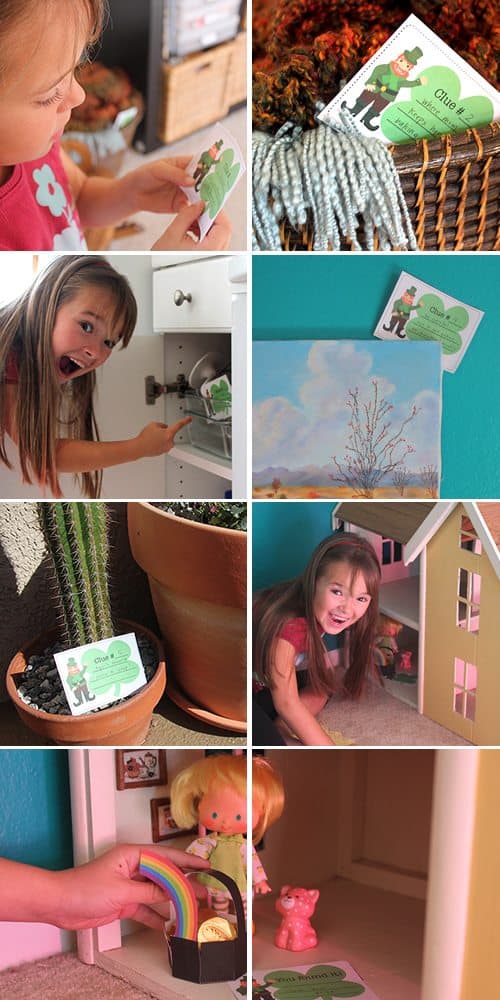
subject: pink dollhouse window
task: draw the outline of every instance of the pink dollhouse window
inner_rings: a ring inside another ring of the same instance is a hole
[[[402,544],[391,539],[382,539],[382,565],[390,565],[394,563],[401,562],[402,558]]]
[[[481,578],[479,574],[460,568],[458,571],[458,583],[456,625],[460,628],[470,633],[475,634],[479,634],[479,621]]]
[[[470,519],[466,516],[462,516],[461,521],[460,538],[459,543],[461,548],[475,554],[481,555],[482,551],[482,543],[477,535]]]
[[[474,723],[475,720],[477,685],[477,666],[458,658],[455,658],[454,665],[454,711],[463,718]]]

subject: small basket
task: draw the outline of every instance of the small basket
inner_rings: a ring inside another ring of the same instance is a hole
[[[227,80],[227,100],[230,107],[245,102],[247,95],[247,70],[246,66],[247,46],[247,35],[246,31],[240,31],[234,40],[231,46],[231,55]]]
[[[163,142],[168,144],[226,116],[229,109],[229,98],[227,85],[232,49],[232,42],[228,42],[198,54],[189,56],[180,61],[163,64],[163,98],[158,127],[158,136]]]
[[[237,921],[237,936],[231,940],[225,941],[204,943],[174,936],[167,939],[172,975],[177,978],[197,983],[209,983],[233,981],[246,973],[246,939],[245,916],[241,895],[235,882],[230,877],[216,869],[211,869],[209,873],[223,883],[230,892],[234,904]],[[197,873],[190,872],[187,877]]]
[[[447,135],[431,140],[423,140],[390,148],[401,183],[418,246],[420,251],[500,250],[500,121],[453,136]],[[295,230],[285,219],[281,228],[281,241],[284,251],[312,251],[314,236],[312,220]],[[344,241],[341,250],[353,250],[350,241]],[[367,245],[361,229],[358,240],[363,248]]]

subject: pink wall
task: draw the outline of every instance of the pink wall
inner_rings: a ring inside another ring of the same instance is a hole
[[[74,935],[60,930],[50,925],[25,923],[16,923],[4,922],[1,927],[0,952],[0,970],[31,961],[44,958],[57,953],[70,950],[74,947]]]

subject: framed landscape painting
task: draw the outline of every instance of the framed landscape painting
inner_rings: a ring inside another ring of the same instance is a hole
[[[440,346],[432,342],[399,343],[366,341],[309,339],[256,341],[253,346],[253,497],[258,498],[418,498],[439,496],[440,474],[441,375]]]

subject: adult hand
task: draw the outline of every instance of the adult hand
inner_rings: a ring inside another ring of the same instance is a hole
[[[167,453],[174,447],[176,434],[184,427],[193,420],[190,416],[181,419],[175,423],[170,425],[158,422],[153,422],[147,425],[143,429],[137,436],[135,440],[138,447],[138,457],[152,457]]]
[[[201,201],[192,205],[188,204],[179,211],[176,217],[152,248],[154,250],[184,250],[188,251],[223,250],[228,249],[232,233],[232,225],[227,215],[223,210],[219,213],[207,235],[201,241],[194,238],[198,232],[197,220],[205,208],[205,203]]]
[[[165,916],[169,909],[169,896],[158,886],[149,880],[143,880],[139,874],[140,855],[142,850],[151,850],[151,845],[117,845],[96,860],[75,868],[53,873],[59,887],[53,913],[49,915],[48,921],[64,929],[78,930],[102,926],[118,919],[133,919],[155,929],[162,930]],[[164,848],[154,845],[154,850],[183,869],[206,869],[210,867],[207,861],[173,848]]]

